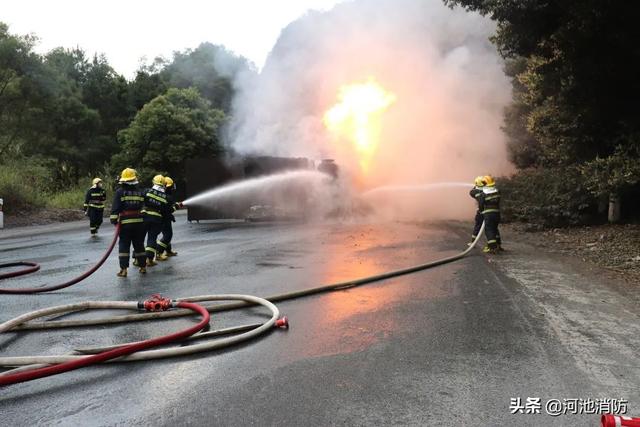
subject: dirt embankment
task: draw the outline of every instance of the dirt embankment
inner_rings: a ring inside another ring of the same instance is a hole
[[[41,225],[80,220],[85,218],[84,211],[77,209],[67,209],[44,208],[36,210],[19,212],[8,216],[5,212],[4,223],[5,228],[9,228],[36,225]]]
[[[623,279],[630,282],[640,283],[640,224],[609,225],[556,229],[541,231],[527,231],[527,225],[518,223],[500,226],[508,233],[519,239],[526,239],[527,243],[531,244],[546,252],[567,254],[578,258],[585,262],[605,268],[615,273]],[[508,241],[504,244],[508,249]]]

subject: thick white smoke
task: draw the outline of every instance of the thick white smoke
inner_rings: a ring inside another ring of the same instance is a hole
[[[470,181],[477,175],[507,173],[510,168],[501,127],[503,106],[510,100],[510,85],[502,70],[503,62],[488,39],[495,27],[487,18],[459,9],[449,9],[439,0],[356,0],[343,3],[326,12],[310,12],[284,28],[261,73],[236,81],[238,92],[234,102],[233,120],[229,128],[229,140],[238,152],[317,158],[334,158],[343,169],[357,169],[357,159],[339,157],[344,154],[322,122],[323,114],[336,102],[339,89],[344,84],[363,83],[372,78],[386,90],[396,95],[396,102],[382,114],[381,142],[373,158],[371,170],[362,183],[368,188],[384,185],[419,184],[446,181]]]

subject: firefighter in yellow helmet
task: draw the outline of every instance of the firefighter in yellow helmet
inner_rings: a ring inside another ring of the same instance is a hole
[[[102,179],[97,177],[92,180],[92,186],[87,190],[83,207],[86,216],[88,216],[90,224],[90,232],[92,237],[97,236],[98,230],[102,223],[106,197],[106,192],[102,185]]]
[[[134,256],[138,264],[140,273],[146,274],[146,256],[144,244],[145,233],[145,229],[142,210],[144,205],[144,192],[138,188],[137,172],[131,168],[127,168],[122,171],[119,179],[120,187],[116,192],[114,196],[110,218],[112,224],[120,223],[119,246],[119,258],[120,270],[117,275],[120,277],[126,277],[129,264],[129,255],[130,247],[133,246]]]
[[[479,205],[482,216],[483,214],[485,225],[485,233],[487,240],[487,244],[482,251],[488,253],[496,253],[502,249],[501,243],[501,239],[498,227],[500,222],[500,202],[501,196],[496,186],[494,178],[490,175],[482,177],[485,184],[479,197]]]
[[[173,234],[172,226],[172,222],[175,222],[175,217],[173,214],[176,209],[176,205],[174,193],[176,187],[173,179],[169,177],[165,177],[165,191],[167,195],[169,210],[169,216],[163,221],[162,228],[162,237],[157,240],[159,253],[158,254],[158,259],[163,261],[172,256],[176,256],[178,253],[172,250],[171,242]]]
[[[159,235],[163,228],[163,224],[170,217],[171,213],[168,197],[165,191],[165,178],[158,174],[152,179],[152,187],[145,192],[145,206],[143,211],[147,237],[147,244],[145,248],[147,257],[147,265],[152,266],[156,265],[155,258],[161,251],[157,241]]]
[[[478,207],[476,211],[474,227],[469,245],[471,245],[476,238],[479,232],[483,222],[484,218],[481,212],[480,203],[480,198],[483,192],[483,189],[485,185],[484,178],[483,176],[477,176],[474,181],[474,187],[470,191],[470,196],[476,200]]]

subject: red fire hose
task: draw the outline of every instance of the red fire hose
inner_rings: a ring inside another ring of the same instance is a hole
[[[625,416],[615,415],[610,414],[606,414],[601,416],[601,427],[640,427],[640,418],[629,417]]]
[[[115,228],[113,238],[107,250],[99,261],[91,268],[78,277],[58,285],[52,285],[35,288],[0,288],[0,294],[32,294],[57,290],[71,286],[87,278],[102,266],[111,253],[118,239],[120,228],[119,222]],[[0,274],[0,280],[27,274],[40,270],[40,266],[36,263],[23,261],[4,264],[0,264],[0,269],[18,266],[28,266],[28,268],[4,274]]]
[[[4,279],[29,274],[37,271],[40,269],[40,265],[36,263],[27,261],[18,261],[20,262],[15,262],[0,264],[0,269],[22,266],[27,266],[28,268],[13,271],[8,273],[0,274],[0,279]]]
[[[97,354],[66,362],[50,366],[0,376],[0,386],[9,385],[32,380],[61,373],[95,364],[119,357],[131,354],[135,352],[169,343],[178,340],[186,338],[198,332],[206,327],[210,320],[210,316],[207,310],[200,305],[193,303],[181,301],[174,304],[168,300],[170,304],[162,304],[167,307],[172,306],[189,309],[196,312],[202,316],[201,321],[195,325],[181,331],[168,335],[122,346],[115,349],[105,351]],[[145,303],[144,307],[149,310]],[[158,300],[153,301],[155,304]]]

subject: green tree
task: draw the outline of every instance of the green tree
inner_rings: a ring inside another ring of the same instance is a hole
[[[533,154],[533,161],[526,160],[521,163],[526,166],[539,164],[544,167],[559,168],[575,165],[596,165],[597,172],[629,177],[624,179],[599,177],[612,184],[608,187],[615,193],[623,190],[632,182],[638,182],[637,171],[632,165],[640,160],[636,151],[628,149],[634,142],[634,135],[640,134],[640,81],[635,64],[640,63],[640,50],[636,47],[640,34],[637,18],[640,14],[640,4],[636,2],[603,2],[599,0],[586,0],[578,2],[522,0],[443,0],[450,5],[460,5],[467,9],[486,15],[497,22],[497,31],[492,39],[503,56],[508,59],[524,62],[514,74],[514,104],[507,110],[506,125],[514,153],[522,154],[523,138],[532,137],[536,142],[525,146],[535,150],[525,153],[525,157]],[[626,153],[634,161],[621,163],[621,153]],[[614,171],[613,165],[623,169]]]
[[[100,123],[100,117],[97,111],[89,108],[74,96],[63,96],[56,98],[55,104],[45,111],[44,116],[49,120],[47,128],[31,141],[24,149],[25,154],[38,156],[45,159],[51,159],[47,163],[54,171],[59,187],[77,183],[80,178],[100,168],[106,160],[103,146],[99,137]]]
[[[217,155],[221,149],[218,137],[218,131],[226,116],[221,110],[213,109],[208,101],[200,96],[196,88],[180,89],[171,88],[163,95],[157,97],[148,103],[139,111],[129,127],[119,133],[119,140],[121,144],[121,152],[114,156],[112,163],[114,170],[118,172],[125,167],[134,166],[146,182],[157,172],[167,173],[178,179],[184,178],[184,160],[195,157]]]
[[[538,166],[541,160],[541,149],[540,144],[528,128],[527,118],[532,109],[525,100],[526,93],[526,89],[522,83],[518,80],[518,76],[526,69],[527,60],[519,56],[519,58],[508,61],[505,68],[505,73],[512,78],[513,94],[513,101],[505,108],[504,115],[504,123],[503,130],[507,137],[507,147],[510,160],[520,169]]]
[[[59,80],[68,84],[67,89],[79,91],[86,78],[87,71],[89,67],[89,62],[86,58],[85,52],[81,48],[67,49],[58,46],[45,55],[45,62],[54,70],[59,74]]]
[[[41,62],[38,75],[30,76],[39,91],[39,109],[31,109],[28,126],[31,130],[28,140],[20,148],[20,155],[41,158],[53,171],[58,188],[77,183],[80,178],[102,167],[109,159],[117,147],[115,140],[115,129],[111,144],[106,143],[105,138],[101,135],[102,123],[100,112],[86,105],[82,100],[83,88],[87,83],[91,64],[86,60],[84,52],[79,48],[71,50],[57,48],[48,53]]]
[[[160,74],[161,69],[168,63],[164,59],[158,57],[150,64],[141,66],[137,71],[134,80],[129,83],[129,104],[134,108],[134,114],[141,109],[148,102],[167,91],[168,85]]]
[[[119,130],[124,129],[135,112],[129,104],[128,93],[128,84],[125,78],[114,71],[104,55],[96,55],[91,62],[87,65],[83,83],[81,87],[82,91],[82,101],[86,106],[99,112],[102,124],[100,133],[115,140]]]
[[[42,96],[38,82],[41,71],[41,58],[32,51],[36,38],[32,36],[15,36],[9,33],[8,25],[0,22],[0,158],[18,155],[25,140],[33,131],[33,127],[29,125],[32,113],[42,107]]]
[[[209,101],[213,107],[228,112],[230,111],[233,92],[232,80],[237,74],[251,67],[245,58],[236,55],[222,46],[202,42],[195,50],[188,49],[183,52],[174,52],[173,60],[164,67],[160,74],[170,87],[182,88],[195,87],[199,90],[201,96]]]

